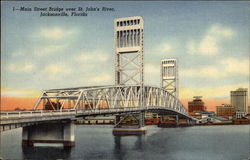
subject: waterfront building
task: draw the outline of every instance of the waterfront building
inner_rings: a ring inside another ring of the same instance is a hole
[[[204,103],[201,98],[203,97],[201,96],[194,96],[193,99],[194,97],[193,101],[189,102],[188,103],[188,112],[201,111],[205,111],[205,108]]]
[[[246,113],[244,112],[236,111],[236,119],[240,119],[244,117],[245,117]]]
[[[197,112],[189,112],[189,116],[193,116],[191,117],[198,119],[202,119],[202,114]]]
[[[246,115],[248,112],[248,103],[247,105],[248,97],[248,92],[247,88],[240,88],[234,91],[231,91],[231,104],[234,108],[235,107],[236,112],[244,112]]]
[[[161,62],[161,87],[168,91],[171,94],[178,98],[178,89],[179,91],[178,82],[178,71],[177,60],[175,59],[162,59]]]
[[[201,114],[201,118],[208,117],[216,116],[214,115],[216,114],[212,111],[194,111],[194,113],[198,113]]]
[[[225,124],[226,123],[230,123],[228,124],[232,123],[232,120],[222,117],[218,117],[214,116],[215,117],[211,117],[211,121],[214,123],[224,123]]]
[[[224,117],[228,117],[226,118],[232,117],[234,116],[236,112],[234,107],[232,105],[228,104],[223,104],[220,106],[216,106],[216,115],[219,116]]]

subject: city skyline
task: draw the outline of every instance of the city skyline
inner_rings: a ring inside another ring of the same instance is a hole
[[[43,89],[101,85],[115,85],[115,73],[114,69],[115,63],[114,40],[114,19],[119,17],[142,16],[144,20],[144,34],[145,84],[160,86],[160,71],[161,59],[168,58],[174,58],[178,59],[179,75],[179,99],[190,99],[196,95],[200,95],[207,99],[229,99],[231,90],[249,87],[249,10],[247,2],[136,2],[128,2],[121,6],[122,2],[52,2],[45,2],[41,3],[33,2],[2,2],[2,24],[1,73],[1,95],[11,97],[37,97]],[[41,17],[35,12],[13,12],[12,7],[28,6],[32,7],[49,5],[66,7],[89,6],[98,7],[107,6],[115,8],[115,12],[88,12],[88,17]]]

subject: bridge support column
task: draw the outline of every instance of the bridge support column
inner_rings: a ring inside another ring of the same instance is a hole
[[[158,127],[168,128],[177,127],[179,126],[179,116],[177,115],[160,115],[160,124],[159,122]]]
[[[160,123],[163,123],[164,121],[164,116],[162,114],[160,117]]]
[[[139,128],[140,128],[144,127],[145,123],[145,112],[141,112],[139,115],[138,122],[139,120]]]
[[[144,127],[145,112],[139,112],[141,113],[135,114],[117,115],[115,119],[115,125],[113,130],[113,134],[116,135],[139,135],[146,134],[146,129]],[[131,122],[127,122],[125,121],[129,118],[133,118],[138,122],[134,124],[134,123],[130,121]]]
[[[175,119],[176,121],[176,125],[178,128],[179,124],[179,116],[177,114]]]
[[[75,144],[75,137],[74,133],[75,127],[73,122],[69,121],[59,121],[61,122],[56,121],[58,122],[43,123],[30,126],[23,127],[22,138],[22,145],[25,146],[74,146]]]

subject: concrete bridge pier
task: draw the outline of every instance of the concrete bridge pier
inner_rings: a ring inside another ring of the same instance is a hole
[[[139,135],[146,134],[146,129],[144,127],[145,112],[141,112],[136,114],[116,115],[115,120],[115,125],[113,130],[113,134],[116,135]],[[128,122],[126,122],[126,121],[128,117],[133,118],[138,122],[136,124]]]
[[[23,127],[22,138],[22,145],[25,146],[74,146],[75,144],[75,135],[74,130],[75,132],[75,127],[73,122],[69,120],[65,121],[61,120],[63,121],[55,121],[47,123],[43,123],[30,126]]]

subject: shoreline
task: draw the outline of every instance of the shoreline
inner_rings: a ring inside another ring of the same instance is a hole
[[[249,125],[250,123],[243,123],[239,124],[231,123],[217,123],[213,124],[198,124],[190,125],[190,128],[192,126],[217,126],[224,125],[222,126],[227,125]],[[84,125],[89,126],[93,125],[97,126],[102,125],[115,125],[111,123],[104,123],[106,124],[101,123],[95,124],[89,124],[85,123],[87,124],[81,123],[75,123],[75,125]],[[144,125],[147,126],[156,126],[159,124],[147,124],[149,125]],[[189,126],[177,126],[180,127],[189,127]],[[171,128],[173,127],[168,127]],[[167,126],[166,128],[168,128]]]

